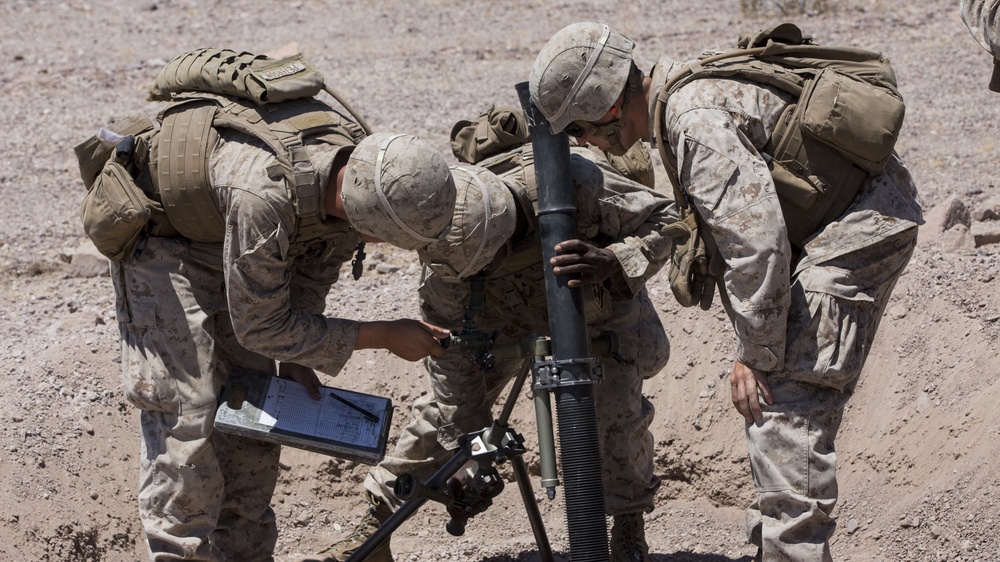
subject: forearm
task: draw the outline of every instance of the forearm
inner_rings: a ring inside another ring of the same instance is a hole
[[[620,271],[612,278],[615,283],[619,282],[629,290],[622,295],[632,297],[639,293],[649,279],[659,272],[668,259],[673,246],[672,239],[663,235],[660,221],[651,220],[645,223],[638,229],[621,240],[613,243],[607,247],[616,257],[620,266]]]
[[[242,244],[250,250],[241,250],[237,247],[227,248],[225,271],[227,299],[235,335],[240,344],[252,351],[283,362],[292,362],[330,374],[338,373],[354,349],[358,329],[356,321],[323,317],[321,313],[325,303],[313,302],[305,310],[293,302],[294,293],[289,272],[290,266],[281,259],[280,254],[274,247],[278,244],[273,238],[258,244]],[[298,291],[300,305],[319,300],[317,291]],[[312,298],[303,298],[310,293],[314,293]]]
[[[231,307],[234,331],[239,342],[248,349],[279,361],[296,363],[332,375],[338,373],[356,348],[359,331],[359,321],[326,317],[305,312],[286,309],[282,312],[274,311],[270,314],[261,314],[267,307],[252,307],[249,311]]]
[[[673,202],[661,194],[605,169],[604,182],[597,203],[597,229],[601,236],[612,240],[606,247],[614,254],[621,268],[613,277],[616,286],[628,287],[621,295],[631,297],[636,295],[650,278],[658,272],[667,261],[672,247],[672,239],[663,235],[664,227],[676,220],[677,214]]]
[[[358,328],[357,337],[354,346],[354,350],[367,349],[384,349],[388,347],[388,343],[394,336],[391,323],[384,321],[363,321],[358,323]]]

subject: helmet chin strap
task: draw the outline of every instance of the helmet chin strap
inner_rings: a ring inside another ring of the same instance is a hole
[[[621,142],[620,136],[625,124],[625,109],[630,97],[627,92],[623,94],[621,109],[616,113],[613,105],[610,111],[614,118],[611,122],[602,125],[598,125],[591,123],[587,125],[589,135],[594,137],[601,138],[607,141],[609,145],[607,151],[616,156],[621,156],[625,154],[628,148]]]

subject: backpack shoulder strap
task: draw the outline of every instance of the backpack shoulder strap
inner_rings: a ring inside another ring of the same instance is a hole
[[[320,180],[306,150],[306,145],[313,139],[334,144],[355,144],[366,135],[361,128],[320,101],[308,98],[261,106],[240,98],[201,92],[174,95],[174,102],[159,114],[162,130],[158,143],[158,185],[170,220],[184,236],[197,241],[220,241],[224,233],[223,219],[211,197],[208,158],[217,138],[216,128],[227,127],[258,139],[268,147],[276,159],[288,186],[296,214],[304,225],[319,222],[322,212]]]
[[[161,123],[160,132],[155,139],[156,182],[165,213],[179,233],[196,242],[216,242],[224,239],[224,219],[208,188],[210,181],[208,161],[210,151],[218,139],[218,135],[212,125],[219,106],[211,100],[187,100],[162,112],[159,117]]]

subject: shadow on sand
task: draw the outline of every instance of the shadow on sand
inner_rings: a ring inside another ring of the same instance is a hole
[[[680,551],[672,553],[650,553],[651,562],[752,562],[753,558],[750,554],[736,558],[731,558],[725,555],[698,553]],[[539,557],[537,551],[524,551],[514,556],[505,555],[482,558],[479,562],[539,562]],[[553,553],[556,562],[565,562],[569,560],[564,553]]]

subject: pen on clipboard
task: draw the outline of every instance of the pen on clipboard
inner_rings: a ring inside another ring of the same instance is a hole
[[[340,396],[334,392],[330,392],[329,395],[336,400],[361,414],[367,419],[372,422],[378,422],[380,418],[375,414],[354,404],[350,401]]]

